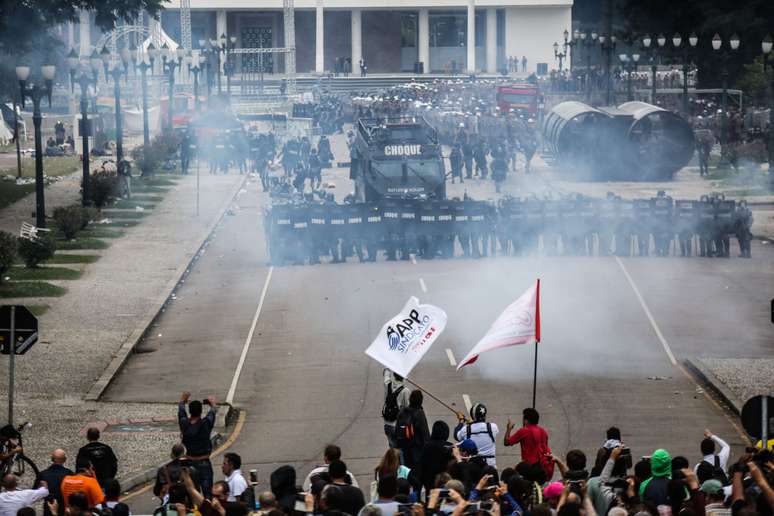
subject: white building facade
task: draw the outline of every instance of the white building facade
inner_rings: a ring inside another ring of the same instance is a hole
[[[295,0],[296,64],[298,73],[325,73],[348,61],[355,76],[359,73],[359,63],[362,58],[370,73],[394,73],[420,71],[427,73],[456,71],[495,73],[508,66],[509,57],[517,58],[522,73],[522,59],[526,58],[526,74],[555,68],[553,42],[561,40],[563,31],[571,28],[572,0]],[[190,0],[193,48],[198,48],[198,40],[214,38],[222,34],[237,37],[236,47],[285,47],[282,14],[282,0]],[[180,41],[180,18],[174,0],[162,14],[161,26],[173,39]],[[284,67],[278,56],[262,58],[260,65],[267,72],[282,72]],[[254,56],[244,56],[238,67],[255,66]]]

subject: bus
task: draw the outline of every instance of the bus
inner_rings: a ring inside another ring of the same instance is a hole
[[[541,102],[538,86],[530,83],[520,83],[518,84],[504,85],[498,86],[496,98],[497,106],[502,114],[508,114],[512,110],[516,113],[536,117],[538,113],[539,105]]]

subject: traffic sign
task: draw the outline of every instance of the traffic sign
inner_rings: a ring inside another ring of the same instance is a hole
[[[5,305],[0,307],[0,354],[11,355],[11,342],[14,341],[14,350],[16,355],[23,355],[38,341],[38,322],[36,317],[24,306],[15,306]]]
[[[749,435],[757,439],[761,439],[764,432],[769,434],[765,437],[769,437],[774,427],[774,397],[758,395],[751,398],[744,404],[741,414],[741,420],[744,428]]]

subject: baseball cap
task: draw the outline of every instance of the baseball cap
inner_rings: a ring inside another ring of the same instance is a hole
[[[473,440],[468,438],[463,440],[463,441],[459,443],[458,448],[462,451],[469,452],[467,453],[473,454],[477,453],[477,446]]]
[[[703,482],[699,490],[707,494],[719,494],[723,492],[723,485],[719,480],[715,479],[710,479]]]
[[[553,498],[561,496],[564,489],[564,485],[560,482],[553,482],[544,488],[543,492],[544,498]]]

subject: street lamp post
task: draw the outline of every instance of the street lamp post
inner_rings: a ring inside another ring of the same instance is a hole
[[[70,68],[70,74],[73,81],[79,83],[81,95],[80,101],[81,119],[79,130],[82,140],[82,206],[90,206],[91,202],[91,190],[89,154],[89,137],[92,136],[92,126],[88,117],[89,105],[89,87],[93,85],[96,88],[98,78],[99,68],[103,61],[101,56],[97,53],[95,48],[90,57],[88,66],[84,66],[80,69],[80,73],[77,78],[75,77],[78,70],[79,64],[77,59],[67,61]]]
[[[198,53],[193,53],[190,58],[190,60],[188,63],[188,67],[189,73],[193,73],[194,80],[193,89],[194,87],[195,106],[195,110],[198,112],[200,109],[200,102],[198,90],[199,88],[199,74],[202,70],[202,64],[200,56]]]
[[[608,36],[604,34],[602,34],[598,37],[601,49],[605,56],[605,71],[606,93],[606,105],[611,105],[611,66],[612,56],[615,52],[617,39],[615,35]]]
[[[116,148],[116,164],[120,164],[123,159],[123,130],[121,104],[121,97],[120,82],[121,76],[126,74],[131,55],[129,49],[125,47],[121,50],[119,56],[112,56],[105,46],[100,54],[103,62],[105,77],[111,76],[113,80],[114,84],[115,114]],[[110,66],[111,61],[113,61],[112,70]],[[121,62],[121,67],[118,63],[119,58]]]
[[[165,42],[162,48],[162,57],[163,69],[168,75],[168,99],[167,126],[169,131],[173,131],[173,110],[174,104],[173,100],[175,76],[175,69],[180,67],[185,51],[180,47],[175,51],[171,51]]]
[[[559,52],[559,45],[556,41],[553,45],[555,59],[558,59],[559,63],[559,69],[560,75],[563,70],[563,63],[564,59],[568,56],[568,51],[570,44],[568,40],[569,36],[569,32],[565,29],[563,34],[564,40],[562,46],[562,52]]]
[[[730,56],[730,52],[723,49],[723,41],[719,34],[714,34],[712,41],[712,47],[714,51],[719,52],[722,60],[722,99],[721,128],[721,148],[726,142],[728,92],[728,60]],[[735,51],[739,48],[740,42],[739,36],[734,33],[729,40],[729,46],[731,51]]]
[[[596,43],[598,36],[597,31],[592,31],[590,35],[585,32],[581,32],[579,35],[581,43],[586,47],[586,65],[585,78],[587,93],[587,101],[591,103],[592,89],[591,66],[591,49]]]
[[[226,76],[226,81],[227,97],[230,101],[231,85],[231,77],[233,73],[233,66],[231,62],[231,55],[236,45],[237,38],[233,35],[228,39],[224,33],[220,36],[219,41],[215,41],[215,49],[218,55],[218,88],[219,94],[221,93],[220,70],[220,55],[222,52],[224,61],[223,71]]]
[[[651,48],[652,40],[650,36],[646,35],[642,40],[644,48],[650,51],[651,55],[651,70],[652,76],[651,97],[651,101],[654,105],[656,102],[657,86],[657,74],[659,55],[657,50],[655,47]],[[666,42],[666,38],[663,34],[659,34],[656,41],[658,48],[663,48]]]
[[[768,151],[769,173],[769,178],[774,178],[774,66],[769,60],[774,44],[770,35],[767,35],[761,43],[761,48],[764,55],[764,78],[766,74],[767,63],[771,71],[773,80],[768,82],[767,89],[769,104],[769,112],[770,110],[768,133]]]
[[[682,46],[683,52],[683,96],[682,103],[683,113],[687,116],[689,112],[688,85],[689,57],[689,49],[694,49],[698,42],[698,36],[694,33],[692,33],[688,38],[688,45],[682,45],[682,38],[680,34],[675,34],[672,39],[673,44],[676,49]]]
[[[147,74],[148,70],[152,72],[154,64],[158,51],[151,42],[146,51],[138,55],[139,63],[135,66],[141,71],[141,80],[143,107],[143,149],[144,159],[146,163],[148,162],[150,141],[149,132]]]
[[[15,70],[20,87],[21,105],[23,109],[27,96],[33,101],[33,121],[35,132],[35,170],[36,214],[36,226],[40,228],[46,228],[44,189],[43,154],[41,129],[42,121],[42,116],[39,105],[44,97],[48,98],[50,107],[53,82],[56,71],[55,65],[43,65],[40,69],[42,80],[42,85],[39,81],[28,84],[30,73],[30,66],[17,66]]]
[[[632,80],[632,76],[637,70],[637,66],[640,56],[637,52],[630,56],[622,53],[618,56],[622,63],[627,74],[627,101],[633,101]]]

